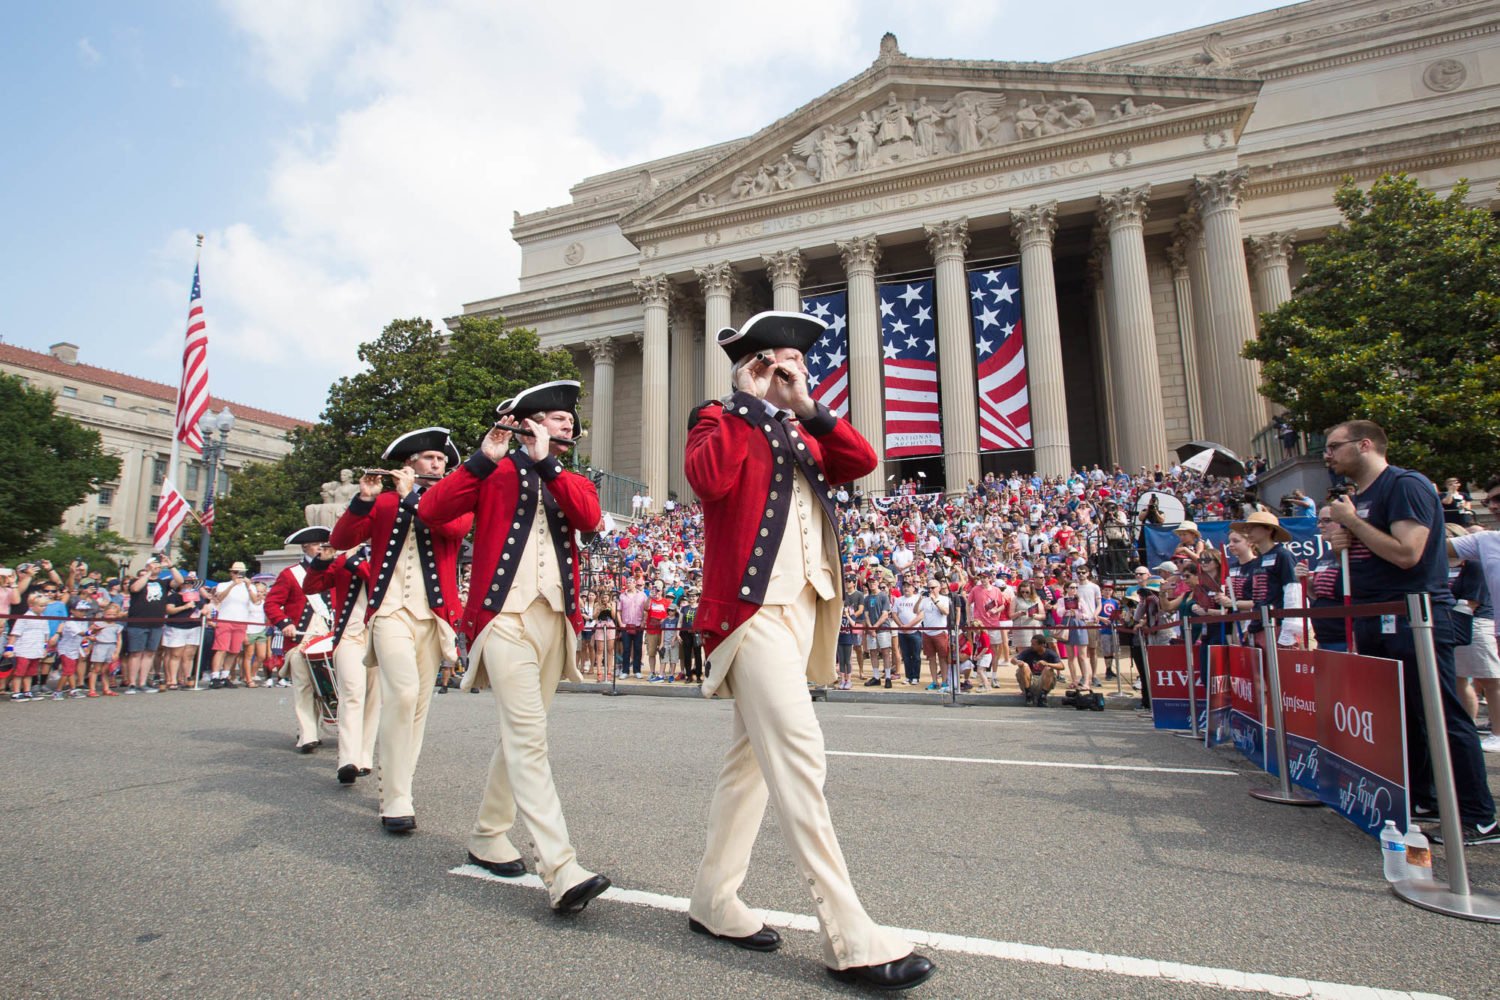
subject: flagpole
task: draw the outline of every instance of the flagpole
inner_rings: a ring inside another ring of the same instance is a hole
[[[184,481],[179,467],[181,446],[180,429],[177,425],[182,406],[183,376],[179,371],[177,394],[173,411],[173,424],[171,434],[171,448],[169,462],[169,478],[173,483]],[[201,261],[201,250],[205,236],[199,232],[196,236],[195,261],[195,276]],[[164,553],[170,555],[173,539],[169,537],[164,547]],[[186,331],[184,337],[184,350],[186,345]]]

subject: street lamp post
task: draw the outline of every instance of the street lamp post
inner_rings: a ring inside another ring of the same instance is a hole
[[[235,423],[235,417],[227,406],[216,416],[211,410],[204,413],[198,425],[204,443],[203,458],[207,468],[207,476],[204,494],[204,503],[200,505],[200,509],[209,505],[216,497],[216,477],[219,465],[224,459],[227,449],[227,438]],[[202,532],[200,540],[200,549],[198,567],[199,581],[207,581],[211,532]],[[217,428],[220,437],[216,443],[213,439],[213,432]]]

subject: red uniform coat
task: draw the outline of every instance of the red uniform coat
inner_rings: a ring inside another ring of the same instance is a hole
[[[451,626],[461,614],[457,590],[457,559],[462,541],[472,525],[472,514],[447,521],[430,521],[417,515],[420,496],[425,490],[418,488],[402,499],[392,490],[383,491],[371,501],[356,495],[332,530],[330,544],[339,549],[353,548],[363,542],[370,543],[372,570],[366,620],[373,618],[393,574],[394,562],[408,533],[414,531],[429,606],[433,613]]]
[[[438,521],[465,518],[476,524],[468,602],[457,628],[472,641],[502,608],[510,588],[511,568],[520,557],[540,506],[547,518],[558,566],[570,571],[571,583],[564,582],[564,611],[577,633],[584,621],[577,605],[582,557],[575,533],[596,530],[602,515],[595,484],[582,475],[565,470],[553,455],[536,464],[524,450],[515,450],[496,464],[478,451],[450,475],[424,493],[420,503],[421,516]]]
[[[820,403],[816,416],[803,423],[791,419],[783,423],[768,415],[764,402],[746,393],[736,393],[726,401],[710,401],[696,409],[687,439],[685,469],[688,481],[702,502],[705,537],[703,590],[695,623],[708,653],[759,610],[783,530],[787,527],[792,492],[790,482],[772,478],[791,475],[793,462],[801,468],[830,521],[827,530],[837,533],[831,487],[871,472],[879,461],[872,447],[848,421],[836,417]],[[840,582],[838,566],[834,566],[836,584]]]
[[[371,562],[367,548],[362,547],[352,553],[341,554],[332,560],[314,559],[303,583],[303,590],[307,593],[329,592],[334,616],[334,644],[339,642],[348,623],[348,612],[356,604],[360,587],[369,587]]]
[[[304,631],[311,616],[304,592],[293,573],[293,567],[287,567],[280,572],[264,598],[264,608],[267,621],[279,631],[291,624],[300,632]]]

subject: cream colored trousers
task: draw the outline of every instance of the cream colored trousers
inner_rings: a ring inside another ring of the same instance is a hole
[[[428,711],[442,657],[441,636],[437,619],[418,620],[404,608],[393,614],[372,619],[366,632],[378,664],[380,697],[379,738],[381,753],[379,775],[381,817],[415,816],[412,791],[413,778],[422,747]]]
[[[547,713],[573,647],[570,622],[539,599],[520,614],[502,613],[485,629],[481,659],[492,688],[499,719],[499,742],[493,756],[479,813],[469,841],[469,850],[480,859],[504,863],[521,857],[508,836],[519,812],[536,845],[538,874],[547,886],[553,905],[570,889],[594,875],[578,863],[569,835],[548,759]]]
[[[748,629],[729,667],[734,701],[733,740],[722,767],[710,809],[707,844],[690,901],[689,915],[717,934],[739,937],[756,933],[763,923],[738,897],[769,797],[774,798],[780,830],[816,908],[825,964],[836,969],[883,964],[911,954],[914,946],[872,921],[858,900],[836,837],[823,788],[826,771],[823,737],[809,695],[806,670],[812,644],[816,611],[816,594],[809,585],[791,605],[762,607],[743,628]]]
[[[298,726],[297,747],[320,739],[317,715],[313,699],[314,685],[309,664],[302,650],[299,646],[285,654],[285,663],[292,686],[294,712]]]
[[[376,667],[365,665],[365,640],[343,639],[335,649],[334,668],[338,692],[338,767],[350,764],[363,769],[372,768],[374,747],[379,723],[379,715],[382,701]]]

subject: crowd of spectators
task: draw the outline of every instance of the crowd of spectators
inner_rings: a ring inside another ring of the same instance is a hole
[[[8,685],[10,702],[113,697],[193,688],[208,671],[200,662],[215,645],[215,621],[221,614],[226,622],[245,622],[246,641],[223,665],[223,680],[216,675],[207,687],[285,686],[262,609],[266,583],[246,578],[242,564],[222,583],[199,580],[195,572],[183,571],[159,554],[125,577],[108,576],[77,559],[62,572],[46,559],[0,568],[0,638],[4,638],[4,653],[0,657],[0,691]],[[214,653],[216,669],[227,654]]]

